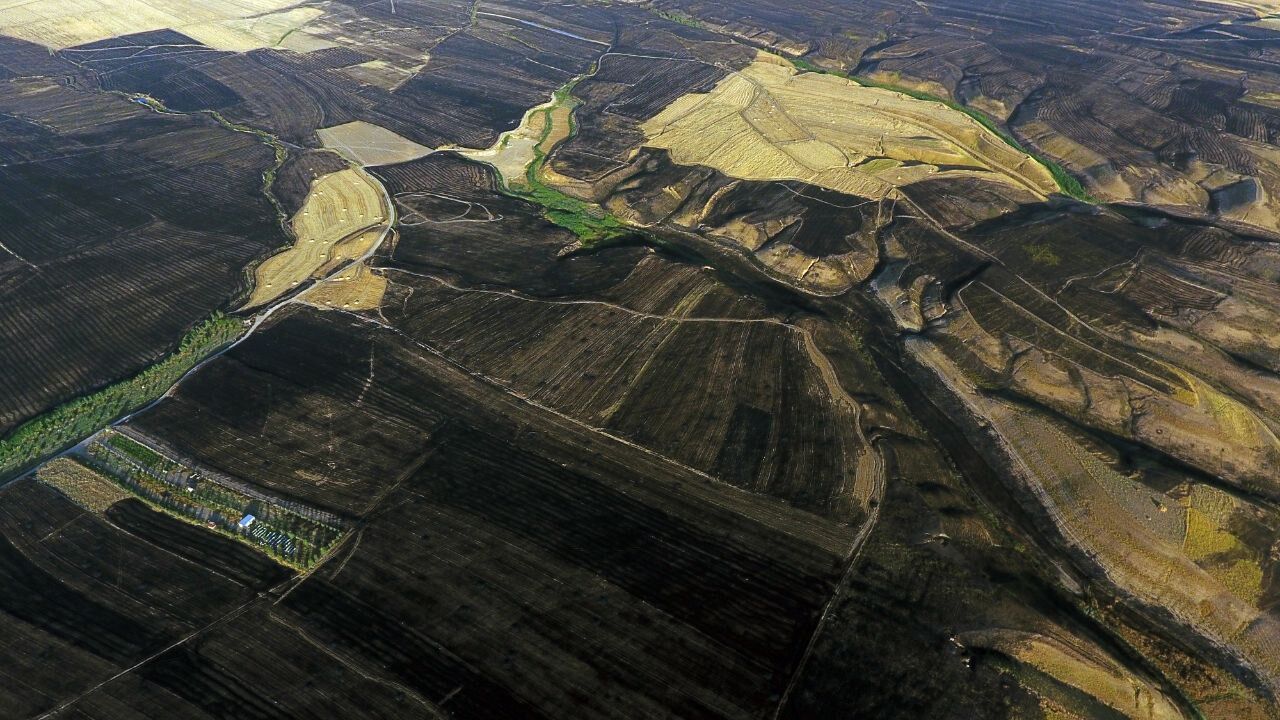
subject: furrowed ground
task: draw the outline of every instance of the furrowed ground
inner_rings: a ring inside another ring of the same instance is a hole
[[[21,222],[0,228],[0,321],[12,324],[13,423],[116,379],[152,377],[168,391],[158,403],[99,433],[129,402],[71,415],[70,432],[16,435],[35,459],[92,434],[90,440],[0,490],[0,662],[17,682],[0,684],[0,716],[85,718],[172,717],[1189,718],[1278,718],[1280,443],[1274,183],[1274,30],[1253,10],[1229,3],[971,3],[662,0],[639,5],[322,1],[295,7],[244,4],[118,32],[119,10],[93,7],[65,42],[40,28],[52,5],[0,10],[0,20],[61,51],[7,39],[0,61],[0,168],[20,191],[4,210]],[[173,386],[139,370],[217,308],[246,307],[185,355],[225,350]]]

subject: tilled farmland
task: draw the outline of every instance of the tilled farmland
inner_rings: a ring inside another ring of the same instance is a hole
[[[1280,334],[1278,23],[1273,2],[1001,3],[657,0],[629,3],[424,0],[118,4],[39,1],[0,8],[0,544],[0,718],[951,718],[1275,720],[1280,717]]]
[[[24,77],[5,84],[0,99],[5,164],[0,169],[3,184],[0,270],[4,291],[0,306],[0,373],[4,399],[0,403],[0,430],[7,431],[58,404],[141,371],[177,345],[183,333],[247,290],[245,267],[287,240],[262,189],[262,173],[272,165],[272,151],[251,136],[231,131],[200,115],[160,115],[123,97],[62,84],[62,79],[79,75],[75,65],[55,58],[28,65],[18,41],[4,40],[4,61]]]

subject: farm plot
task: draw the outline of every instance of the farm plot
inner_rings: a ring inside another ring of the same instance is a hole
[[[355,121],[341,125],[317,129],[317,134],[324,146],[335,150],[353,162],[362,166],[387,165],[409,161],[433,152],[431,148],[423,146],[384,128],[362,121]]]
[[[98,480],[104,480],[153,507],[186,522],[207,527],[223,536],[239,541],[271,556],[281,563],[304,569],[317,562],[342,535],[342,529],[332,515],[278,500],[258,492],[247,492],[230,484],[221,483],[170,458],[142,442],[111,430],[106,430],[75,453],[96,472]],[[137,512],[124,515],[137,519]]]
[[[306,25],[291,34],[286,30],[266,49],[240,53],[215,52],[217,44],[244,43],[224,35],[235,22],[198,39],[208,43],[179,58],[157,49],[132,60],[114,81],[119,89],[146,92],[163,101],[187,94],[192,85],[222,88],[226,105],[220,108],[229,120],[270,132],[284,141],[314,147],[317,129],[359,122],[382,128],[421,146],[487,147],[518,123],[526,109],[545,100],[554,90],[585,70],[607,47],[612,31],[610,9],[566,6],[554,26],[517,17],[524,10],[508,9],[473,13],[466,4],[399,2],[393,15],[387,3],[354,4],[333,2],[286,10],[290,22],[305,20]],[[282,15],[263,17],[265,33],[283,28]],[[67,51],[69,58],[89,48],[72,48]],[[309,20],[305,15],[318,10],[324,13]],[[369,131],[363,125],[347,128]]]
[[[412,371],[413,361],[406,350],[351,328],[337,338],[314,314],[335,316],[331,323],[344,326],[343,315],[302,308],[279,312],[268,332],[256,334],[182,384],[178,392],[132,422],[146,434],[202,467],[283,497],[346,516],[360,516],[372,506],[379,491],[394,483],[397,474],[424,453],[448,403],[431,386],[419,385]],[[227,387],[254,387],[254,393],[228,395]]]
[[[293,593],[287,603],[318,636],[361,658],[378,658],[377,639],[394,631],[408,657],[387,667],[393,678],[431,699],[460,684],[465,689],[449,704],[460,717],[490,717],[499,712],[547,718],[573,713],[602,717],[679,714],[706,717],[752,717],[764,708],[794,659],[827,589],[835,558],[727,510],[643,480],[611,463],[587,460],[567,469],[542,454],[559,441],[531,435],[513,445],[510,437],[460,425],[447,432],[422,469],[387,499],[392,510],[370,525],[344,568]],[[452,660],[486,679],[467,683],[446,665],[437,674],[413,672],[413,662],[441,666],[427,636],[391,629],[406,621],[447,650]],[[365,617],[362,631],[351,620]]]
[[[321,274],[342,250],[342,243],[365,249],[354,253],[350,247],[346,250],[347,257],[356,257],[384,234],[389,222],[389,211],[378,183],[361,170],[350,168],[322,176],[314,181],[303,205],[290,221],[296,241],[290,248],[266,260],[255,272],[256,281],[255,290],[243,307],[251,308],[263,305]]]
[[[856,435],[858,409],[835,375],[825,374],[829,359],[811,343],[810,329],[786,322],[694,266],[623,246],[576,257],[559,257],[572,236],[544,223],[529,223],[530,210],[492,191],[494,180],[467,171],[467,164],[442,156],[379,170],[413,224],[404,228],[391,259],[377,270],[397,286],[382,312],[394,326],[466,367],[500,381],[517,392],[586,423],[616,433],[736,485],[783,498],[809,510],[847,515],[854,511],[855,465],[872,452]],[[865,368],[840,368],[852,389]],[[832,345],[853,342],[846,335]]]
[[[222,717],[233,706],[239,713],[260,716],[320,717],[331,713],[344,718],[409,718],[433,713],[434,708],[404,686],[388,682],[377,674],[381,671],[324,644],[290,612],[260,602],[236,616],[77,701],[71,713],[89,717],[110,717],[132,712],[144,717],[176,717],[206,720]]]
[[[0,170],[0,212],[7,218],[0,230],[0,272],[9,290],[0,303],[0,434],[70,398],[140,372],[174,348],[184,334],[244,290],[243,268],[256,258],[287,241],[275,222],[275,210],[262,192],[262,173],[274,162],[271,150],[248,135],[227,130],[208,118],[159,114],[119,97],[75,89],[43,76],[0,83],[0,111],[12,118],[0,127],[5,161]],[[75,73],[74,67],[46,55],[52,73]]]
[[[531,403],[433,353],[395,329],[340,314],[297,308],[207,367],[154,410],[133,421],[185,454],[237,463],[238,476],[364,517],[351,540],[270,611],[275,621],[248,613],[226,627],[252,637],[264,623],[269,636],[297,634],[327,648],[339,664],[397,688],[428,707],[445,702],[455,717],[560,717],[575,710],[602,717],[632,717],[637,707],[654,715],[693,714],[706,717],[755,717],[776,695],[800,653],[838,573],[850,528],[770,499],[716,483],[683,466]],[[182,648],[139,671],[169,688],[181,676],[244,684],[241,671]],[[328,477],[284,479],[279,472],[307,463],[313,457]],[[304,694],[277,698],[287,708],[307,701]],[[385,445],[414,438],[417,446],[401,452]],[[250,395],[224,392],[243,383],[261,390]],[[217,658],[229,652],[216,634],[210,640]],[[125,694],[126,702],[148,704],[142,692]],[[182,691],[186,703],[208,702]],[[361,484],[342,488],[343,475]]]
[[[371,270],[367,264],[359,263],[320,283],[302,296],[302,301],[321,309],[336,308],[347,310],[374,310],[381,306],[389,285],[386,277]]]
[[[372,170],[394,198],[403,221],[398,228],[400,237],[391,255],[396,266],[415,272],[442,272],[475,284],[499,285],[541,296],[554,295],[606,288],[620,281],[645,252],[639,248],[618,246],[589,253],[564,256],[563,249],[576,241],[575,235],[543,218],[537,205],[500,193],[493,168],[465,160],[453,153],[441,153],[404,164],[377,168]]]
[[[469,291],[392,272],[388,273],[413,290],[401,308],[389,308],[395,325],[457,363],[497,380],[522,395],[743,488],[783,498],[801,508],[848,518],[857,504],[852,498],[858,457],[873,451],[857,437],[857,408],[840,387],[828,387],[818,364],[828,362],[815,348],[810,355],[808,330],[772,319],[748,320],[709,317],[698,311],[698,294],[711,291],[697,286],[682,313],[661,316],[589,299],[538,301],[490,291]]]
[[[40,468],[36,474],[39,481],[56,489],[69,499],[87,510],[100,513],[104,512],[118,501],[131,497],[130,493],[120,487],[103,474],[75,460],[66,457],[56,459]]]
[[[644,135],[638,126],[684,95],[709,92],[729,74],[727,68],[746,66],[755,56],[755,51],[743,46],[718,42],[714,37],[675,23],[655,23],[629,27],[624,31],[622,48],[601,58],[595,73],[583,79],[574,89],[574,94],[583,104],[574,117],[576,133],[573,141],[562,146],[548,161],[549,168],[559,174],[594,183],[624,165],[634,148],[642,144]],[[665,57],[646,50],[651,44],[662,49],[671,56]],[[637,52],[627,51],[628,46],[636,48]]]
[[[944,105],[918,100],[893,91],[863,86],[841,78],[813,73],[798,74],[783,59],[763,53],[757,61],[722,81],[710,93],[685,95],[642,125],[646,145],[669,150],[675,162],[685,165],[707,165],[734,177],[751,180],[799,180],[850,195],[872,198],[884,198],[895,188],[938,175],[972,175],[1004,184],[1037,198],[1056,192],[1057,186],[1048,171],[1034,159],[1016,150],[971,118]]]
[[[180,30],[208,44],[239,51],[274,45],[282,33],[302,25],[319,11],[312,9],[297,9],[281,13],[276,12],[295,4],[289,0],[231,0],[214,4],[133,0],[75,0],[71,2],[56,0],[39,0],[0,7],[0,33],[58,49],[149,30],[170,29]]]
[[[255,596],[249,576],[242,574],[243,584],[224,573],[217,562],[207,566],[200,551],[186,557],[160,549],[152,540],[114,526],[108,518],[82,509],[43,483],[25,479],[8,486],[0,494],[0,606],[4,633],[9,640],[0,650],[6,672],[22,681],[0,683],[0,713],[7,717],[35,717],[97,685],[241,606]],[[216,553],[216,538],[210,535],[202,547]]]

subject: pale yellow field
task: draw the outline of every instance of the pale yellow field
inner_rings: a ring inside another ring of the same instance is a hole
[[[91,511],[101,513],[118,501],[131,497],[129,493],[96,471],[74,460],[65,457],[55,459],[38,469],[36,476],[39,481],[58,490],[69,499],[84,508]]]
[[[1058,189],[1048,170],[1027,155],[1020,153],[971,118],[940,103],[918,100],[893,91],[863,86],[829,74],[799,73],[782,59],[761,52],[757,61],[722,81],[709,93],[684,95],[642,126],[649,146],[668,149],[676,163],[706,165],[737,178],[755,180],[793,179],[868,198],[884,198],[895,188],[934,176],[974,175],[1018,187],[1044,197]]]
[[[292,219],[291,224],[296,240],[294,245],[265,261],[256,271],[256,287],[245,307],[255,307],[268,302],[322,272],[340,251],[353,258],[367,250],[369,242],[375,242],[387,224],[388,212],[380,187],[361,170],[347,169],[325,175],[314,181],[302,207]],[[363,244],[364,249],[357,253],[352,251]]]
[[[235,18],[185,26],[178,29],[185,34],[211,47],[240,52],[266,47],[281,47],[298,52],[304,52],[337,46],[332,42],[300,30],[324,14],[321,9],[312,7],[299,7],[276,13],[242,18]]]
[[[322,309],[368,310],[380,307],[388,285],[387,280],[381,275],[373,273],[366,264],[360,263],[345,270],[337,275],[322,282],[306,292],[302,299],[306,303]]]
[[[992,649],[1033,667],[1067,685],[1077,688],[1133,720],[1178,720],[1184,716],[1160,691],[1105,656],[1087,654],[1081,650],[1050,636],[1005,629],[965,632],[958,639],[968,646]]]
[[[59,49],[133,33],[163,29],[174,29],[213,47],[236,51],[275,46],[285,34],[300,27],[322,13],[318,8],[300,8],[279,12],[297,4],[296,0],[218,0],[214,2],[194,2],[188,0],[0,0],[0,33]]]
[[[1211,3],[1228,6],[1239,9],[1251,10],[1263,14],[1272,14],[1280,12],[1280,0],[1207,0]]]
[[[569,107],[558,107],[553,101],[532,108],[525,113],[519,126],[502,134],[491,147],[482,149],[464,149],[457,152],[466,158],[491,165],[497,170],[504,185],[508,187],[525,185],[525,174],[528,167],[533,161],[549,119],[553,124],[545,146],[549,147],[568,135],[569,129],[568,119]],[[563,123],[563,128],[557,126],[556,122]]]
[[[336,126],[318,129],[316,133],[326,148],[333,149],[349,159],[363,166],[386,165],[409,161],[430,154],[434,149],[419,144],[383,127],[362,121],[355,121]]]

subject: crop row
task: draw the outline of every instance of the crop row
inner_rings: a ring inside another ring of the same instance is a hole
[[[318,560],[343,533],[340,528],[320,523],[218,484],[130,438],[109,430],[101,439],[94,440],[86,450],[86,461],[128,491],[153,506],[173,514],[186,521],[204,525],[243,542],[255,545],[277,559],[291,566],[306,567]]]

